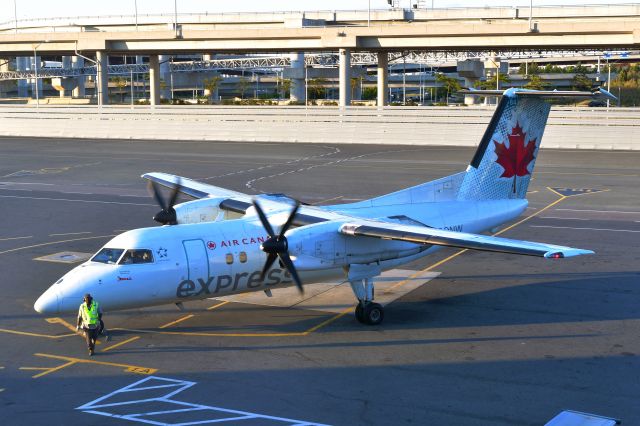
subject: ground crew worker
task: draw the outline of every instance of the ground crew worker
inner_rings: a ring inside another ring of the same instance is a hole
[[[82,326],[90,356],[94,355],[95,343],[100,332],[102,321],[101,322],[102,312],[97,301],[95,301],[89,293],[84,296],[84,301],[79,307],[76,330],[79,330]]]

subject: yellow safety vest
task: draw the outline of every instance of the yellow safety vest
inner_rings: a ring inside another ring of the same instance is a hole
[[[90,310],[87,306],[85,301],[82,305],[82,312],[83,322],[90,328],[94,328],[99,321],[99,317],[98,304],[94,299],[92,303]]]

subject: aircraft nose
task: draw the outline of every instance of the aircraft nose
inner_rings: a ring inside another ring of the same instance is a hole
[[[47,291],[40,296],[37,300],[34,305],[34,309],[39,313],[44,314],[54,314],[58,313],[59,309],[59,302],[57,294],[51,291]]]

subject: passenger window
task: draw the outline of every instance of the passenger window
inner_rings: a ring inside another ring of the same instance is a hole
[[[247,256],[246,252],[240,252],[239,255],[239,261],[242,263],[246,263],[247,261]]]
[[[119,264],[136,264],[153,263],[153,256],[151,250],[143,249],[131,249],[126,251]]]
[[[230,253],[226,255],[226,263],[230,265],[231,264],[232,264],[234,260],[233,258],[233,254]]]

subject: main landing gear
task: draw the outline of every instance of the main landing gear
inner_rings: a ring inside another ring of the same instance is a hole
[[[359,302],[355,309],[355,318],[361,323],[371,325],[378,325],[384,320],[384,310],[381,304],[373,302],[374,296],[373,278],[364,278],[366,279],[350,281],[351,287]]]
[[[357,320],[361,323],[371,325],[377,325],[381,323],[384,318],[384,310],[381,304],[370,302],[366,302],[360,301],[355,309],[355,316]]]

